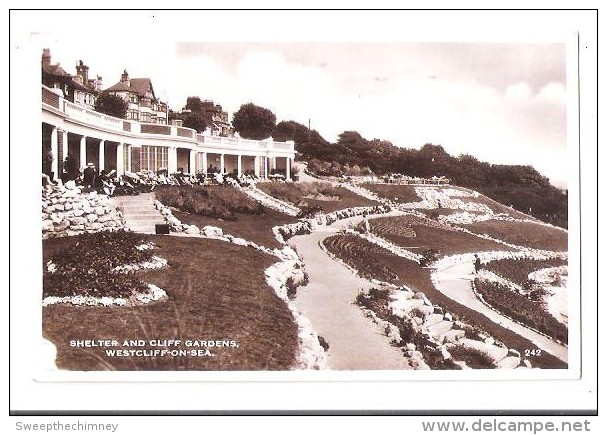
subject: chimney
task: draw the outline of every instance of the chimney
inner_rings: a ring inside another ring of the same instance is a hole
[[[85,65],[84,65],[82,60],[80,60],[78,65],[76,65],[76,69],[77,75],[81,77],[81,84],[87,85],[88,83],[88,73],[89,67]]]
[[[49,66],[51,62],[51,58],[50,49],[46,48],[42,50],[43,51],[41,59],[41,64],[43,67],[47,67]]]
[[[129,88],[130,86],[130,80],[126,68],[121,76],[121,82],[126,84]]]
[[[97,75],[97,77],[95,81],[95,89],[101,92],[103,85],[102,77]]]

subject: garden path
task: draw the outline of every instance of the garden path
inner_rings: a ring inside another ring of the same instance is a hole
[[[537,346],[537,348],[545,351],[553,355],[562,361],[567,362],[568,358],[567,347],[554,342],[549,338],[519,324],[503,316],[485,305],[477,298],[472,289],[471,282],[474,278],[473,267],[472,263],[468,262],[460,262],[444,268],[433,273],[434,281],[437,289],[442,293],[453,300],[484,315],[492,321],[504,327],[529,340]]]
[[[327,353],[329,368],[337,370],[401,370],[412,369],[401,350],[391,345],[379,326],[364,316],[363,311],[353,303],[360,289],[371,287],[371,282],[356,275],[343,265],[332,260],[326,252],[320,248],[319,243],[325,238],[361,218],[360,217],[343,220],[307,235],[293,237],[288,241],[295,247],[305,263],[309,278],[309,285],[297,288],[297,296],[293,302],[297,309],[310,320],[316,332],[327,340],[330,347]]]

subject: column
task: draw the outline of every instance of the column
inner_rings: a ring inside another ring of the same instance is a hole
[[[276,170],[277,166],[276,163],[276,158],[277,157],[273,156],[271,158],[271,168],[272,170]]]
[[[177,172],[177,151],[176,147],[169,147],[168,152],[168,168],[167,168],[169,173],[173,173]]]
[[[99,147],[99,155],[98,170],[100,173],[103,169],[104,171],[105,159],[105,142],[104,140],[100,140]]]
[[[124,143],[118,143],[116,150],[116,168],[117,176],[120,176],[124,174]]]
[[[68,135],[67,131],[63,130],[58,131],[62,136],[62,157],[63,161],[61,163],[60,167],[62,168],[61,172],[63,173],[65,171],[64,166],[65,159],[68,155],[69,151],[68,142]],[[60,177],[63,174],[59,174]]]
[[[57,128],[53,127],[51,134],[51,149],[52,159],[51,168],[53,180],[57,180],[59,177],[58,170],[59,172],[58,149],[58,135]]]
[[[255,156],[254,166],[255,176],[259,177],[260,175],[260,156]]]
[[[266,179],[268,178],[268,162],[269,158],[266,156],[264,156],[264,174],[263,178]]]
[[[190,150],[189,157],[189,174],[196,174],[196,151],[194,150]]]
[[[286,157],[286,180],[290,180],[291,178],[291,159],[288,157]]]
[[[87,164],[86,153],[86,136],[82,136],[80,142],[80,167],[81,169],[85,168]]]
[[[131,145],[125,144],[126,150],[126,164],[125,173],[126,171],[131,172],[132,170],[132,161],[131,155],[132,149]]]
[[[208,164],[207,152],[202,152],[202,170],[205,175],[207,174]]]
[[[238,175],[241,176],[242,174],[242,155],[239,154],[237,157],[237,161]]]
[[[225,173],[225,155],[222,153],[220,156],[220,173],[223,174]]]

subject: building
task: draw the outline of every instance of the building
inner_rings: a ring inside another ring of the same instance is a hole
[[[161,101],[156,97],[152,83],[150,78],[130,78],[128,73],[125,69],[121,76],[120,81],[106,90],[106,92],[116,95],[124,99],[128,103],[128,107],[126,119],[144,123],[168,125],[168,109],[167,104]]]
[[[52,157],[49,174],[54,179],[59,179],[64,172],[65,158],[69,155],[77,162],[82,170],[89,162],[95,164],[98,170],[116,170],[119,176],[126,172],[155,171],[165,167],[171,174],[180,170],[190,173],[206,173],[211,166],[225,173],[235,172],[239,174],[251,172],[264,179],[273,172],[282,173],[287,179],[291,179],[291,165],[295,156],[294,141],[276,142],[270,138],[262,141],[200,134],[191,129],[177,126],[152,124],[116,118],[100,113],[69,101],[60,89],[47,87],[43,83],[41,87],[42,125],[42,143],[43,155],[49,153]]]
[[[90,80],[88,76],[89,67],[85,65],[81,59],[76,67],[76,76],[69,75],[59,64],[51,64],[51,56],[50,49],[44,49],[41,60],[42,80],[42,84],[50,88],[57,89],[61,91],[63,98],[70,102],[90,108],[94,108],[96,96],[101,92],[102,80],[98,75],[96,80]]]
[[[213,102],[212,100],[200,100],[200,113],[201,113],[207,126],[207,133],[214,136],[222,136],[226,137],[233,136],[233,129],[229,121],[228,112],[222,110],[222,106]],[[183,126],[183,122],[193,111],[184,108],[179,112],[169,111],[169,121],[171,125]]]

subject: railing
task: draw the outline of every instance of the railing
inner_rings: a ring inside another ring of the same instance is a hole
[[[83,107],[65,100],[64,101],[64,112],[71,117],[99,125],[99,124],[111,127],[115,129],[122,130],[122,120],[97,112],[89,110]]]

